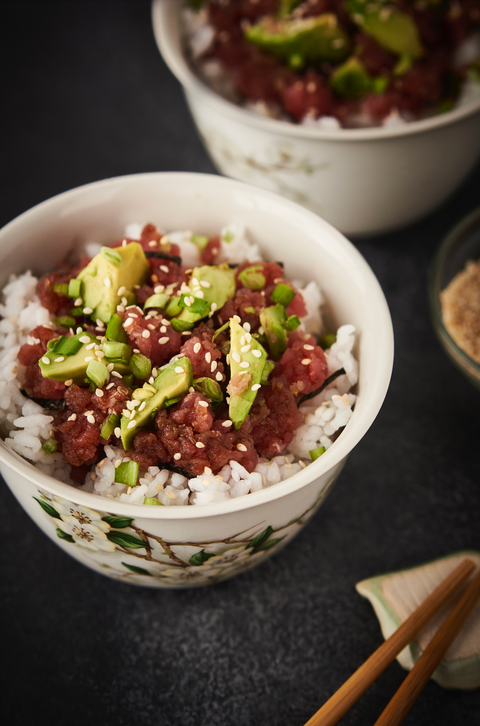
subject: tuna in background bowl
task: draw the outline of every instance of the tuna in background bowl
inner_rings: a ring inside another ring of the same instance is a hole
[[[51,478],[0,443],[0,471],[22,507],[57,545],[91,569],[115,579],[152,587],[182,587],[206,584],[229,578],[259,563],[289,542],[312,517],[331,488],[349,454],[373,423],[387,392],[393,363],[393,332],[387,304],[376,277],[358,251],[333,227],[306,209],[262,189],[212,175],[169,173],[133,175],[97,182],[69,191],[41,204],[12,221],[0,231],[1,286],[5,285],[10,274],[25,272],[25,260],[35,275],[54,269],[68,251],[92,239],[105,245],[122,235],[127,223],[152,221],[164,229],[190,229],[210,236],[235,219],[243,222],[251,239],[258,244],[266,259],[282,260],[292,277],[318,281],[326,299],[325,316],[334,327],[351,322],[357,329],[359,367],[358,397],[353,416],[339,438],[325,454],[294,476],[269,488],[229,501],[197,507],[146,507],[122,503],[80,491]]]
[[[459,186],[476,164],[480,154],[480,97],[472,100],[461,107],[438,116],[398,126],[361,129],[324,129],[298,125],[260,116],[222,98],[201,82],[189,66],[184,53],[181,23],[182,3],[177,0],[154,0],[152,11],[154,33],[160,53],[181,84],[200,135],[214,163],[221,173],[277,192],[313,210],[344,233],[350,235],[374,234],[405,226],[435,209]]]

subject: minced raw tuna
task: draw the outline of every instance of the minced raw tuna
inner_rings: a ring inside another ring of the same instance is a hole
[[[166,497],[168,486],[186,488],[195,480],[190,497],[177,498],[186,503],[217,501],[229,496],[224,482],[233,482],[227,489],[234,491],[240,475],[246,480],[270,461],[284,461],[283,476],[290,476],[329,447],[349,417],[356,397],[349,391],[356,381],[356,362],[351,353],[354,339],[352,326],[345,326],[331,349],[325,351],[307,324],[315,319],[314,329],[319,330],[318,290],[311,299],[311,286],[287,279],[281,262],[250,261],[254,253],[241,232],[229,230],[210,238],[189,233],[163,234],[153,223],[128,229],[127,236],[98,251],[73,268],[65,265],[37,282],[36,315],[45,322],[32,328],[28,336],[19,333],[20,344],[16,350],[18,374],[14,384],[28,399],[24,414],[37,404],[51,423],[39,453],[27,450],[14,425],[6,442],[10,446],[57,476],[65,465],[64,479],[91,491],[140,503],[138,492],[145,490],[147,498],[169,505],[176,497]],[[289,446],[299,447],[294,437],[307,420],[303,406],[307,398],[317,402],[330,426],[329,437],[316,423],[314,444],[306,462],[290,453]],[[167,469],[170,485],[156,484],[157,472]],[[241,488],[243,492],[258,489],[258,478]],[[27,431],[27,414],[14,423]],[[189,266],[183,264],[182,256],[189,258]]]

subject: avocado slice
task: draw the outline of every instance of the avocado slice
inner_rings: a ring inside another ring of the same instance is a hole
[[[322,60],[337,62],[342,60],[348,55],[350,48],[350,42],[348,36],[339,23],[335,15],[330,13],[326,13],[315,17],[292,19],[279,19],[265,16],[257,23],[245,29],[245,36],[248,40],[261,48],[287,60],[302,58],[313,61]]]
[[[337,68],[333,73],[330,79],[330,85],[335,92],[339,95],[346,98],[359,98],[372,88],[372,80],[363,63],[357,57],[352,56]]]
[[[54,380],[61,381],[71,380],[78,385],[84,385],[87,373],[87,368],[90,362],[97,360],[94,347],[100,345],[98,340],[93,334],[82,332],[73,336],[59,338],[49,342],[49,350],[39,359],[39,364],[43,377]],[[118,362],[114,364],[114,369],[123,375],[130,372],[128,365]],[[67,341],[69,346],[73,353],[63,353],[61,344]]]
[[[423,55],[424,51],[417,26],[411,16],[398,10],[393,4],[379,0],[372,2],[365,0],[348,0],[346,8],[353,21],[377,42],[383,48],[399,56],[399,61],[394,71],[395,75],[400,75],[408,71],[413,61]]]
[[[166,401],[186,394],[193,382],[193,376],[191,362],[186,356],[172,362],[162,369],[152,384],[146,382],[142,388],[136,389],[132,395],[132,400],[140,401],[140,405],[133,409],[129,416],[123,415],[120,422],[121,440],[126,451],[132,447],[134,437],[140,429],[148,425],[150,418],[155,411],[164,407]]]
[[[142,247],[138,242],[132,242],[126,245],[114,248],[102,247],[101,252],[94,257],[85,268],[81,270],[76,279],[81,281],[83,290],[82,299],[83,310],[92,311],[87,313],[92,319],[108,323],[124,297],[127,301],[127,305],[136,303],[134,285],[142,285],[147,277],[149,266]]]
[[[284,305],[278,304],[265,308],[260,314],[260,321],[267,339],[271,355],[276,361],[287,348],[287,332],[284,326],[287,322],[287,318]]]
[[[230,393],[229,404],[229,416],[233,423],[235,429],[240,428],[251,408],[261,384],[262,376],[267,359],[267,354],[263,346],[246,331],[233,317],[230,321],[230,338],[231,344],[229,356],[231,379],[226,391]],[[231,392],[242,385],[243,379],[248,380],[245,390],[240,393]]]
[[[189,324],[192,328],[194,323],[216,310],[220,310],[227,301],[234,298],[236,289],[235,282],[235,272],[226,263],[216,266],[205,265],[193,269],[188,285],[191,290],[191,295],[182,295],[179,305],[183,306],[179,314],[174,319],[184,324]]]

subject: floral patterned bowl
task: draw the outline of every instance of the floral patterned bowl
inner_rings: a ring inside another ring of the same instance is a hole
[[[393,332],[387,304],[374,274],[354,246],[326,222],[304,208],[267,191],[215,175],[158,173],[128,176],[93,183],[51,198],[15,219],[0,231],[0,286],[4,285],[10,274],[23,272],[26,264],[37,275],[54,268],[72,247],[93,240],[106,244],[122,235],[128,222],[154,222],[164,229],[190,229],[212,236],[229,222],[242,219],[252,240],[258,244],[266,258],[282,260],[293,278],[317,279],[327,301],[325,313],[335,325],[350,322],[357,327],[360,376],[356,406],[350,422],[334,445],[321,457],[289,479],[261,491],[224,502],[202,506],[158,507],[127,504],[87,493],[49,477],[0,442],[0,471],[20,504],[44,532],[66,552],[95,571],[126,582],[161,588],[203,585],[230,577],[261,562],[287,544],[313,516],[335,481],[347,457],[372,424],[382,404],[390,379],[393,357]]]
[[[435,209],[461,184],[478,160],[480,153],[480,94],[457,109],[435,117],[398,126],[362,129],[319,129],[264,117],[242,108],[222,98],[202,83],[191,70],[183,54],[180,17],[182,4],[179,0],[154,0],[152,7],[153,28],[157,44],[165,61],[182,85],[192,115],[206,148],[219,171],[228,176],[246,181],[277,192],[311,209],[347,235],[377,234],[409,224]]]

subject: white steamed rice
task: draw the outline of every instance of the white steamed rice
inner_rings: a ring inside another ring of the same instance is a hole
[[[143,504],[145,497],[153,498],[165,506],[203,505],[245,495],[273,485],[292,476],[311,462],[310,451],[321,446],[329,449],[340,430],[349,422],[356,397],[351,391],[358,379],[358,364],[352,352],[355,340],[355,328],[351,325],[343,325],[337,332],[337,340],[327,352],[328,376],[343,366],[346,372],[319,395],[305,402],[300,408],[305,417],[286,453],[269,460],[261,457],[255,471],[250,473],[237,462],[232,461],[215,475],[208,469],[201,475],[189,480],[182,475],[154,466],[140,472],[138,486],[131,488],[115,482],[115,467],[129,458],[122,447],[105,446],[105,457],[92,468],[83,485],[74,485],[69,476],[70,467],[60,453],[47,454],[41,444],[54,435],[52,415],[35,402],[24,397],[21,392],[26,371],[16,358],[22,344],[38,342],[29,337],[29,331],[39,325],[51,326],[51,316],[36,296],[37,279],[28,271],[22,275],[12,276],[3,291],[4,299],[0,307],[0,427],[7,447],[29,460],[40,470],[57,479],[103,497],[133,504]],[[235,222],[221,230],[222,260],[232,263],[262,259],[258,247],[249,242],[243,224]],[[322,329],[320,306],[323,301],[321,292],[315,282],[305,284],[295,279],[294,283],[301,291],[309,313],[302,321],[302,328],[317,335]],[[175,231],[168,234],[171,241],[179,245],[184,263],[192,267],[199,263],[198,248],[190,242],[191,231]],[[126,236],[139,239],[142,225],[132,224],[125,229]],[[93,256],[100,248],[95,242],[86,245],[86,252]]]

